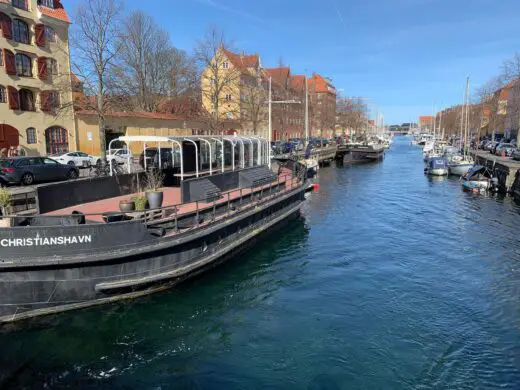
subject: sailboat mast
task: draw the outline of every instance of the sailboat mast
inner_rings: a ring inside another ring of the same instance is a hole
[[[460,128],[459,143],[461,148],[464,149],[463,142],[463,137],[464,125],[465,115],[466,95],[466,91],[464,91],[463,96],[463,103],[461,107],[461,113],[460,117],[461,119]]]
[[[469,133],[468,135],[469,127],[469,82],[470,84],[469,77],[467,79],[465,97],[466,107],[465,118],[464,137],[464,157],[466,157],[467,144]]]

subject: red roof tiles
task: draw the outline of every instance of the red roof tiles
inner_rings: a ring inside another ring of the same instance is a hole
[[[290,87],[296,90],[303,90],[305,86],[305,82],[306,78],[304,75],[294,75],[290,77]]]
[[[224,48],[223,51],[226,56],[232,63],[236,67],[242,70],[246,70],[249,68],[257,68],[260,63],[258,54],[250,55],[239,55],[232,52]]]
[[[54,3],[55,3],[55,7],[54,8],[50,8],[43,6],[38,6],[38,10],[44,15],[67,23],[71,23],[69,18],[60,0],[55,0]]]
[[[319,93],[327,93],[333,94],[337,93],[333,85],[321,75],[314,73],[311,78],[309,84],[313,86],[314,92]]]

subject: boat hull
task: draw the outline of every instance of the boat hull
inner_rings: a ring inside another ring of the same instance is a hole
[[[449,168],[449,174],[451,175],[462,176],[464,175],[472,168],[473,164],[456,164],[454,165],[450,165]]]
[[[163,290],[222,262],[253,243],[258,236],[292,217],[299,215],[299,210],[304,198],[304,186],[284,195],[236,214],[219,222],[182,234],[150,240],[142,240],[137,244],[131,244],[126,247],[114,245],[114,249],[101,251],[95,248],[96,237],[87,243],[78,244],[75,251],[52,256],[42,253],[42,257],[13,261],[2,253],[2,260],[7,259],[0,266],[0,325],[33,317],[108,303],[122,299],[129,299]],[[22,232],[14,240],[23,240]],[[129,234],[127,226],[123,229]]]
[[[429,168],[428,170],[428,174],[434,176],[443,176],[448,175],[448,169],[446,168]]]
[[[491,188],[491,182],[487,180],[465,180],[462,185],[465,189],[472,190],[486,190]]]

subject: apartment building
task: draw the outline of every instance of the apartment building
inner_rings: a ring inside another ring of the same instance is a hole
[[[312,136],[331,137],[334,133],[336,117],[336,90],[330,80],[314,72],[311,77],[307,79],[310,103],[313,113],[311,123],[311,132]]]
[[[267,136],[267,107],[266,103],[267,95],[266,86],[263,82],[261,62],[258,54],[247,55],[243,53],[238,54],[224,48],[220,48],[202,74],[201,81],[202,104],[205,109],[215,120],[220,122],[229,121],[237,121],[237,131],[244,134]]]
[[[0,150],[19,147],[21,152],[30,155],[40,155],[61,153],[76,149],[76,140],[72,96],[69,45],[69,30],[70,20],[60,0],[0,0]]]
[[[272,101],[286,101],[291,103],[276,103],[272,105],[272,140],[286,140],[292,138],[302,138],[304,134],[305,81],[305,76],[299,75],[291,75],[290,67],[278,67],[264,69],[266,79],[271,78],[272,92]]]

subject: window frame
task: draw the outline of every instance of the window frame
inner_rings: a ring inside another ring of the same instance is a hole
[[[19,97],[19,106],[20,104],[19,110],[22,111],[28,112],[32,112],[36,111],[35,96],[34,92],[30,89],[26,88],[22,88],[18,91]],[[25,104],[30,100],[26,98],[31,95],[30,104],[31,107]],[[22,95],[22,94],[25,94],[25,100]]]
[[[37,144],[37,133],[35,128],[34,127],[30,127],[26,129],[26,140],[27,144]]]
[[[4,85],[0,85],[0,103],[7,103],[7,89]]]
[[[28,1],[26,0],[11,0],[11,5],[16,8],[25,10],[29,10],[28,3]]]
[[[15,56],[15,65],[17,76],[24,77],[33,77],[33,66],[31,57],[23,53],[16,53]],[[18,59],[21,58],[21,68],[22,72],[19,72],[19,63]],[[28,74],[25,73],[25,65],[28,65]],[[26,59],[30,62],[27,64],[25,64],[24,61]]]
[[[56,31],[53,27],[46,25],[44,25],[44,33],[46,42],[52,42],[52,43],[56,42]],[[49,31],[52,31],[52,34],[50,35],[49,36]]]
[[[31,43],[31,38],[29,26],[26,22],[20,19],[13,19],[12,22],[12,39],[18,43],[29,44]],[[20,27],[21,25],[23,28],[22,30]],[[25,36],[22,36],[22,32],[23,34]],[[25,40],[23,39],[21,38],[25,38]]]
[[[43,6],[49,8],[54,9],[54,0],[38,0],[38,6]]]
[[[58,75],[59,71],[58,70],[58,62],[53,58],[48,57],[46,60],[47,60],[47,73],[53,75]]]

